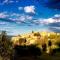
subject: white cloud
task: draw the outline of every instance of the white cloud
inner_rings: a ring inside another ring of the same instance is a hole
[[[54,17],[49,18],[45,21],[48,23],[55,23],[60,22],[60,14],[56,14],[55,16],[54,14]]]
[[[56,14],[56,15],[53,16],[55,17],[60,17],[60,14]]]
[[[22,15],[21,17],[20,15],[20,20],[23,21],[32,20],[33,17],[28,15]]]
[[[3,3],[6,3],[10,0],[4,0]]]
[[[45,19],[42,21],[41,22],[45,24],[53,23],[60,22],[52,18],[47,18],[49,19]]]
[[[54,15],[54,17],[48,18],[46,19],[42,18],[41,20],[41,18],[34,20],[33,19],[33,23],[42,24],[47,24],[60,22],[60,16],[59,18],[60,15]],[[56,17],[57,17],[57,18],[56,19]]]
[[[24,8],[22,7],[18,7],[19,10],[22,10]]]
[[[10,0],[9,3],[13,3],[15,1]]]
[[[28,13],[35,13],[35,6],[25,6],[24,9],[25,12]]]
[[[14,18],[7,18],[13,21],[16,21],[16,19]]]
[[[17,3],[20,1],[16,0],[16,4]]]
[[[5,18],[9,16],[9,14],[8,16],[5,12],[1,12],[0,14],[0,18]]]
[[[11,20],[17,22],[24,22],[26,19],[26,17],[22,15],[23,16],[21,16],[14,18],[8,18]]]
[[[53,27],[51,28],[60,29],[60,27]]]
[[[29,21],[32,20],[33,17],[28,15],[20,14],[13,13],[9,19],[15,22],[19,22],[18,23]],[[15,16],[15,18],[11,18],[14,16]]]
[[[33,18],[31,16],[25,15],[21,15],[20,17],[15,20],[21,21],[25,21],[30,20]]]
[[[6,25],[7,23],[8,22],[4,22],[0,21],[0,25]]]
[[[32,16],[28,16],[27,14],[26,18],[29,20],[32,20],[33,17]]]
[[[6,3],[8,4],[9,0],[5,0],[1,3],[2,5]]]
[[[31,19],[32,21],[33,16],[22,14],[14,13],[8,14],[8,12],[1,12],[0,14],[0,18],[5,18],[3,19],[7,18],[9,22],[11,22],[9,21],[15,22],[19,24],[21,23],[28,22],[30,23]],[[0,25],[4,24],[6,23],[0,23]]]
[[[18,20],[23,21],[25,21],[26,17],[24,16],[20,16],[18,19]]]
[[[21,15],[17,13],[12,13],[11,16],[14,16],[19,17]]]
[[[15,1],[11,0],[5,0],[1,3],[0,4],[2,5],[10,3],[13,3]]]
[[[25,13],[35,13],[35,6],[31,6],[33,5],[29,6],[21,7],[18,7],[19,10],[24,10]]]
[[[60,22],[60,17],[57,17],[57,20],[56,17],[57,15],[53,15],[55,16],[50,18],[45,19],[43,18],[39,18],[35,20],[33,20],[33,16],[25,15],[26,14],[21,14],[15,13],[9,14],[6,12],[1,12],[0,14],[0,18],[7,18],[11,20],[12,21],[21,23],[22,22],[26,22],[26,21],[30,23],[37,24],[43,24],[43,25],[47,24],[47,25],[51,23],[55,23]],[[59,16],[60,15],[58,15],[58,16]]]

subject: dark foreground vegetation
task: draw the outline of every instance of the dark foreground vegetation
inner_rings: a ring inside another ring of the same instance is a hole
[[[22,57],[27,57],[28,58],[29,57],[36,58],[36,57],[41,55],[41,50],[34,45],[30,45],[32,46],[15,46],[13,55],[13,59],[11,60],[17,60],[18,59],[19,60],[21,56]]]

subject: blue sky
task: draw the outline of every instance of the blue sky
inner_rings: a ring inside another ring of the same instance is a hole
[[[0,31],[5,30],[7,31],[9,35],[13,35],[25,33],[30,32],[33,30],[34,31],[49,31],[60,32],[60,6],[59,8],[60,4],[60,1],[58,0],[0,0]]]

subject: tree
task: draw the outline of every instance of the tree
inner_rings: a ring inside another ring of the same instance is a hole
[[[6,31],[2,31],[1,35],[2,37],[0,44],[0,54],[3,58],[3,60],[8,60],[10,56],[11,52],[11,43],[9,39],[8,38]]]

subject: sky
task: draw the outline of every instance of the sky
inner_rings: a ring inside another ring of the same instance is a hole
[[[16,35],[26,33],[33,31],[43,31],[56,32],[60,32],[60,0],[0,0],[0,31],[7,31],[8,35]]]

